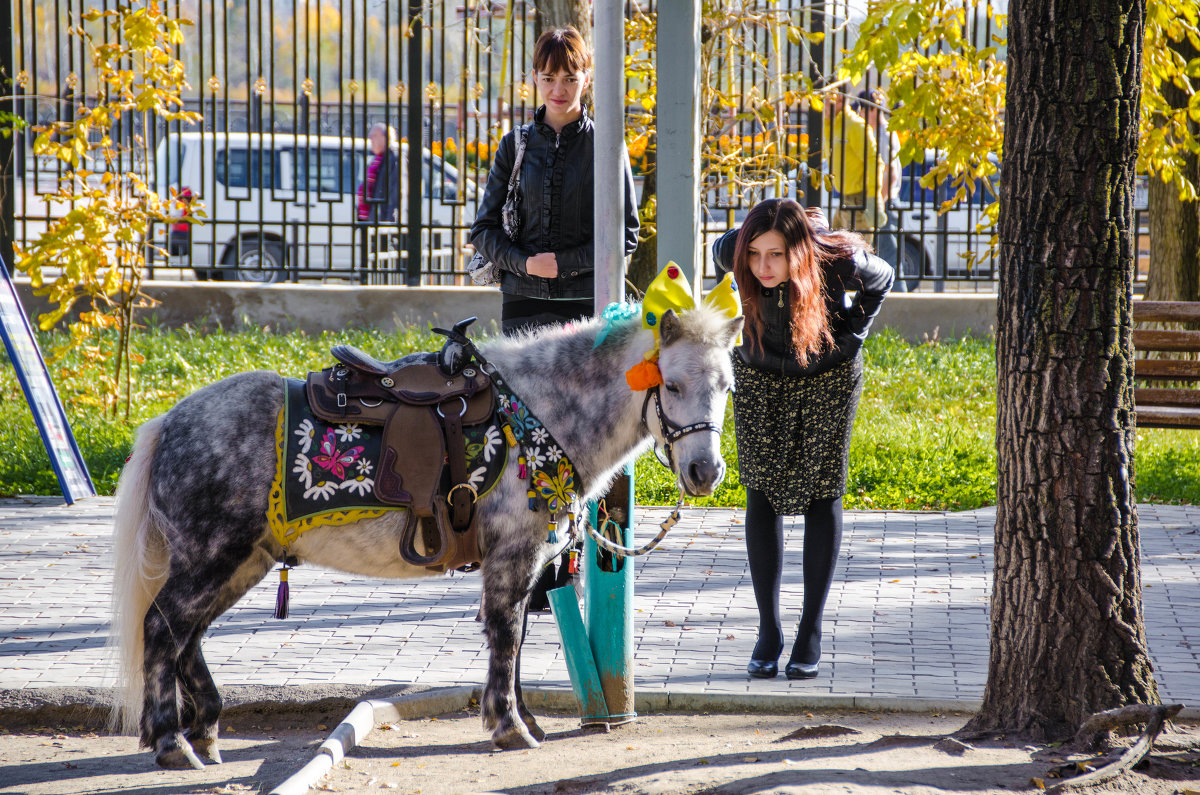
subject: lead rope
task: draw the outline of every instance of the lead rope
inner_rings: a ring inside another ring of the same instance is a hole
[[[668,517],[660,523],[660,531],[654,538],[639,548],[626,547],[611,541],[587,521],[582,522],[586,531],[599,547],[611,553],[624,557],[633,557],[645,554],[656,548],[670,531],[678,522],[681,517],[681,509],[684,503],[684,496],[681,490],[676,505]],[[598,518],[598,524],[605,526],[611,521],[605,511],[603,520]]]

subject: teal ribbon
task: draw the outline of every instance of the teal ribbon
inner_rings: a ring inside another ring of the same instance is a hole
[[[640,304],[623,302],[619,303],[614,302],[607,305],[600,316],[607,322],[605,326],[597,336],[593,348],[598,348],[604,341],[609,333],[616,324],[627,319],[639,316],[641,312]]]

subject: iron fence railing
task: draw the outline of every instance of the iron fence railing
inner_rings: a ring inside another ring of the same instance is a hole
[[[159,125],[143,131],[139,115],[118,120],[112,135],[128,147],[144,138],[152,154],[154,183],[160,191],[172,186],[205,205],[205,223],[180,222],[154,230],[154,241],[165,254],[151,257],[151,277],[277,281],[352,279],[364,284],[467,284],[468,236],[496,145],[504,131],[531,117],[536,101],[528,78],[535,22],[533,5],[522,0],[509,4],[480,0],[240,0],[167,0],[170,13],[193,22],[177,52],[188,70],[186,106],[204,117],[199,126]],[[979,188],[947,214],[937,214],[945,189],[918,184],[930,161],[905,165],[899,192],[889,205],[900,283],[910,288],[994,290],[997,261],[985,254],[988,240],[975,227],[991,196]],[[112,0],[0,0],[12,15],[15,113],[33,124],[70,116],[76,99],[97,89],[80,39],[67,33],[87,9],[116,7]],[[829,32],[823,43],[772,37],[766,25],[746,25],[739,52],[718,54],[711,68],[737,97],[771,91],[770,81],[780,73],[805,73],[819,84],[833,74],[836,56],[851,46],[853,3],[829,2],[820,13],[798,0],[749,0],[746,8],[783,16],[789,24]],[[819,155],[823,128],[819,111],[781,106],[782,142],[797,166],[782,179],[706,183],[703,226],[706,241],[738,223],[755,200],[781,193],[824,208],[831,219],[843,201],[837,191],[823,190],[807,177],[810,171],[830,168]],[[12,138],[14,186],[4,196],[13,205],[11,234],[19,244],[38,236],[60,211],[44,199],[64,173],[62,163],[32,155],[32,131]],[[405,166],[392,189],[401,197],[395,219],[380,219],[381,206],[369,201],[366,223],[358,219],[359,191],[372,158],[365,137],[375,124],[389,125],[404,142],[394,149]],[[741,107],[714,108],[704,155],[724,136],[753,155],[762,145],[763,124]],[[970,19],[968,35],[989,36],[987,17]],[[647,159],[633,158],[639,192]],[[1139,235],[1139,262],[1148,256],[1145,235]],[[640,10],[653,13],[654,3],[642,0]]]

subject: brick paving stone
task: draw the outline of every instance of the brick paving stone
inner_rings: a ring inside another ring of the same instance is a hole
[[[661,549],[635,562],[634,671],[636,686],[643,690],[703,690],[720,693],[800,693],[979,700],[986,681],[993,508],[961,513],[847,512],[842,555],[824,619],[822,677],[801,682],[749,680],[743,669],[755,642],[757,619],[746,563],[741,512],[727,509],[689,508]],[[277,683],[414,684],[434,686],[481,683],[487,668],[486,646],[477,621],[480,585],[477,574],[408,582],[379,581],[303,565],[291,573],[291,614],[282,622],[272,618],[277,579],[271,574],[212,627],[205,641],[206,658],[219,684]],[[111,499],[97,498],[66,507],[57,498],[0,498],[0,688],[112,685],[113,669],[104,647],[108,618]],[[1147,637],[1164,699],[1200,704],[1200,507],[1139,505]],[[570,687],[552,615],[532,614],[522,661],[525,686]],[[802,520],[787,520],[782,615],[788,632],[794,631],[802,602]],[[639,538],[647,537],[668,511],[639,508]]]

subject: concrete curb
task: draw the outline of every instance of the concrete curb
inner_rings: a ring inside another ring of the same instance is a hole
[[[385,700],[368,700],[359,702],[321,745],[313,759],[271,791],[270,795],[304,795],[378,725],[387,722],[429,716],[462,709],[480,692],[479,688],[463,686],[437,689]]]

